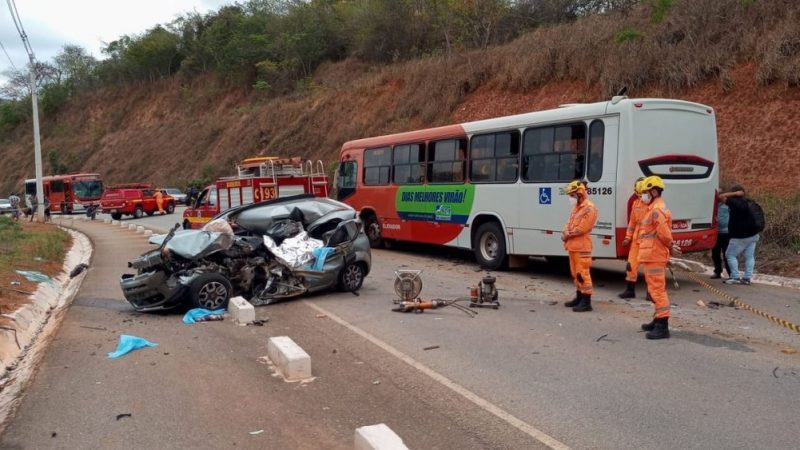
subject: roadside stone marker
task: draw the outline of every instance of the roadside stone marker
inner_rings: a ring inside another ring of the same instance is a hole
[[[136,232],[140,234],[144,232],[145,229],[144,226],[137,226],[136,228]]]
[[[268,356],[279,372],[287,381],[296,381],[311,378],[311,363],[310,356],[290,338],[287,336],[271,337],[268,342]]]
[[[246,324],[255,321],[255,311],[253,305],[251,304],[241,296],[237,296],[229,299],[228,312],[236,323]]]
[[[144,236],[148,237],[153,235],[153,231],[148,229],[146,230],[144,230]]]
[[[121,223],[117,220],[113,220],[110,222],[112,226],[119,226],[120,224]]]
[[[103,219],[105,224],[110,224],[112,223],[112,219],[108,218],[105,218]]]
[[[129,230],[135,230],[137,229],[137,225],[135,224],[129,224],[128,227]]]
[[[128,223],[124,221],[120,221],[119,223],[121,228],[127,228],[128,224]]]
[[[360,427],[355,430],[355,437],[354,446],[355,450],[408,450],[402,439],[385,424],[381,423],[376,425]]]

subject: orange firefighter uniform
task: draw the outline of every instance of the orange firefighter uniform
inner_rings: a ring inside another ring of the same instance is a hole
[[[639,235],[642,221],[648,209],[648,205],[642,202],[640,198],[636,198],[633,203],[624,241],[630,242],[630,247],[626,269],[626,282],[636,283],[638,276],[640,240]]]
[[[155,199],[158,210],[159,213],[163,215],[165,212],[163,208],[163,195],[161,191],[157,190],[155,193]]]
[[[655,305],[655,319],[661,319],[670,318],[670,305],[666,290],[666,269],[670,256],[670,252],[673,242],[671,229],[672,225],[671,215],[662,198],[658,197],[652,200],[641,224],[639,236],[640,241],[639,248],[639,260],[644,266],[645,277],[648,291],[652,298]]]
[[[592,257],[592,243],[590,233],[597,221],[597,210],[594,204],[588,199],[585,189],[579,189],[576,194],[583,200],[574,206],[568,221],[563,230],[564,236],[564,246],[569,255],[570,269],[577,291],[585,295],[592,295],[592,282],[590,272]]]

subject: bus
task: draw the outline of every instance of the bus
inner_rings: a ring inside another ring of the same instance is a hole
[[[481,267],[494,270],[525,261],[528,256],[566,257],[560,235],[572,209],[563,189],[573,179],[588,181],[588,195],[598,208],[598,219],[591,233],[596,258],[627,258],[627,248],[622,246],[637,177],[659,175],[666,184],[664,199],[673,216],[674,239],[685,253],[710,249],[716,244],[716,198],[718,187],[718,162],[715,114],[710,106],[673,99],[632,99],[619,95],[608,101],[585,104],[570,104],[554,109],[345,142],[341,150],[336,184],[337,198],[358,210],[373,247],[394,240],[443,245],[472,250]]]
[[[87,205],[98,204],[103,192],[103,182],[99,174],[93,173],[72,173],[72,174],[48,176],[42,177],[44,196],[49,199],[52,212],[60,212],[64,214],[71,214],[78,211],[83,211]],[[25,194],[36,197],[36,179],[26,179],[25,184]]]

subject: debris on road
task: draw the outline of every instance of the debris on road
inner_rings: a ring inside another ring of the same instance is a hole
[[[212,320],[221,320],[222,316],[226,311],[226,310],[222,308],[214,310],[212,310],[201,308],[195,308],[186,312],[182,320],[184,324],[191,324],[208,320],[209,317],[218,316],[221,318],[217,319],[209,319]]]
[[[432,346],[424,347],[423,350],[428,351],[426,350],[431,350],[440,348],[440,346],[438,345],[434,345]]]
[[[262,326],[270,319],[257,319],[246,325],[255,326]]]
[[[159,344],[150,342],[143,338],[130,335],[120,335],[119,342],[116,351],[108,353],[108,358],[115,359],[120,357],[132,351],[148,347],[154,347]]]
[[[319,318],[327,318],[327,315],[325,314],[318,314],[314,317]]]
[[[703,308],[707,308],[706,304],[702,301],[704,300],[698,300],[696,303],[699,307]]]
[[[796,354],[798,351],[796,349],[792,348],[785,348],[781,350],[782,353],[787,354]]]
[[[371,383],[374,385],[378,385],[380,384],[380,380],[375,380]]]
[[[51,282],[52,284],[52,279],[48,276],[40,272],[36,271],[31,271],[15,270],[16,273],[25,277],[29,281],[38,283],[47,282]]]
[[[607,337],[608,335],[609,334],[605,334],[596,339],[596,342],[598,342]]]
[[[73,268],[69,275],[70,278],[73,278],[79,275],[90,266],[84,263],[81,263],[79,264]]]
[[[264,431],[262,428],[261,430],[253,431],[249,432],[250,435],[258,435],[263,433]]]
[[[130,413],[121,413],[116,416],[116,420],[118,421],[122,419],[123,418],[132,418],[132,414]]]
[[[95,330],[102,331],[108,331],[107,328],[103,327],[95,327],[82,325],[79,327],[83,328]]]
[[[776,373],[779,367],[777,366],[773,369],[772,373],[775,378],[779,378]]]

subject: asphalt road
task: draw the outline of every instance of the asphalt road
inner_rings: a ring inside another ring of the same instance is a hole
[[[499,310],[481,309],[474,319],[452,307],[413,315],[392,312],[394,269],[423,269],[423,298],[460,298],[483,274],[467,254],[417,245],[373,252],[374,266],[359,295],[331,293],[256,309],[259,316],[271,318],[265,328],[237,327],[225,322],[183,326],[176,315],[136,315],[122,300],[115,282],[127,259],[146,248],[143,238],[101,224],[77,224],[88,231],[98,248],[93,267],[21,409],[0,443],[2,447],[158,448],[203,447],[331,448],[350,447],[354,427],[386,421],[413,448],[535,448],[542,444],[510,423],[516,419],[572,448],[797,448],[799,419],[795,413],[800,376],[799,355],[788,350],[800,348],[800,336],[749,312],[732,308],[707,309],[696,304],[721,299],[679,274],[680,289],[669,292],[674,305],[670,340],[646,341],[638,325],[649,319],[652,306],[643,300],[621,301],[614,295],[622,289],[621,263],[598,263],[594,274],[596,290],[593,313],[576,314],[561,306],[575,292],[566,277],[539,261],[524,269],[496,274],[502,306]],[[256,358],[266,353],[266,336],[290,334],[313,356],[316,381],[303,385],[287,384],[272,377]],[[800,298],[796,291],[765,286],[719,287],[783,319],[800,322]],[[161,344],[114,361],[105,359],[120,332],[142,336]],[[473,396],[471,401],[452,390],[453,382]],[[435,373],[433,377],[409,365],[421,365]],[[486,410],[503,410],[508,415],[499,417]],[[129,412],[133,417],[115,420],[117,414]],[[162,217],[140,219],[145,225]]]

